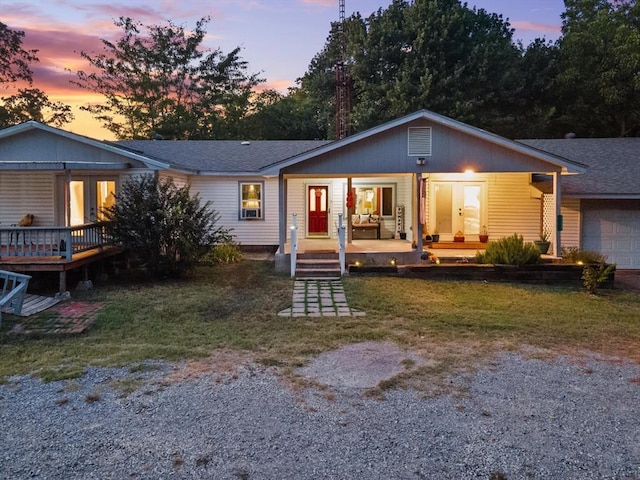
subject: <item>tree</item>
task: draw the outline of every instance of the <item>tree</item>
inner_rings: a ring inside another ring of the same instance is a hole
[[[191,197],[189,186],[180,187],[175,184],[172,179],[160,180],[152,173],[131,179],[124,183],[114,205],[105,209],[104,213],[108,232],[116,242],[121,244],[144,264],[151,275],[156,276],[179,277],[193,267],[197,259],[212,245],[230,239],[229,231],[217,226],[219,214],[211,208],[210,202],[201,205],[199,195]]]
[[[6,90],[18,83],[27,84],[29,88],[19,88],[17,94],[0,98],[0,129],[30,120],[53,125],[59,127],[72,120],[71,107],[60,102],[52,102],[42,90],[31,87],[33,83],[32,72],[30,64],[39,61],[36,50],[26,50],[22,48],[22,41],[25,32],[12,30],[0,21],[0,86]]]
[[[209,17],[201,18],[188,36],[183,27],[172,24],[148,26],[146,35],[140,35],[141,23],[122,17],[114,24],[123,29],[123,36],[115,43],[103,39],[104,53],[93,55],[83,51],[79,54],[92,65],[92,73],[78,71],[76,85],[103,95],[106,102],[84,107],[103,123],[105,127],[121,139],[151,138],[157,133],[168,139],[210,139],[233,138],[238,135],[240,122],[249,110],[253,87],[261,82],[257,75],[246,73],[247,63],[239,58],[239,47],[224,55],[219,49],[209,52],[201,50],[201,44],[206,34],[205,27]]]
[[[429,109],[456,119],[499,132],[509,132],[515,122],[511,113],[518,100],[511,93],[518,88],[518,63],[521,53],[512,41],[512,31],[502,17],[482,10],[470,9],[458,0],[426,0],[420,1],[394,0],[387,9],[380,9],[365,20],[358,15],[350,16],[345,25],[348,59],[353,85],[352,131],[359,131],[423,108]],[[332,118],[323,109],[332,110],[334,91],[334,66],[339,58],[335,25],[325,47],[313,60],[301,84],[311,97],[319,100],[321,120]]]
[[[30,68],[31,63],[39,61],[37,54],[37,50],[24,50],[22,47],[22,40],[25,34],[23,31],[16,31],[12,30],[5,24],[0,21],[0,84],[13,83],[21,80],[31,85],[32,83],[32,72]]]
[[[555,137],[567,132],[566,127],[558,123],[558,106],[561,101],[557,87],[559,47],[557,43],[548,42],[541,39],[536,39],[522,52],[518,68],[518,77],[519,87],[511,92],[515,99],[514,111],[510,113],[520,120],[514,123],[510,138],[544,138]]]
[[[640,133],[640,5],[634,0],[619,0],[615,2],[604,0],[565,0],[566,10],[563,14],[562,37],[560,41],[560,71],[558,82],[562,97],[562,111],[564,123],[581,136],[622,136]]]
[[[243,122],[243,138],[254,140],[302,140],[326,138],[326,131],[315,120],[316,106],[304,91],[298,88],[290,88],[286,96],[274,90],[266,90],[258,95],[254,103],[254,112],[245,118]]]
[[[71,111],[71,107],[61,102],[52,102],[42,90],[34,88],[19,89],[18,94],[2,98],[2,104],[0,104],[0,127],[4,127],[21,123],[31,120],[60,127],[73,120],[73,115]]]

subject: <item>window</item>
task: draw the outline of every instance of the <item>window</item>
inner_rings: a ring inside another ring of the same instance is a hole
[[[263,219],[263,185],[262,181],[257,183],[240,183],[240,219],[248,220]]]
[[[356,214],[367,214],[380,215],[384,217],[389,217],[393,216],[394,200],[394,188],[391,186],[358,186],[354,187],[355,211]]]

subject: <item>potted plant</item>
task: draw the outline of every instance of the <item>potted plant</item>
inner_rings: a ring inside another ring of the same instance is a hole
[[[547,254],[551,244],[550,239],[549,241],[550,235],[547,230],[543,230],[540,234],[540,239],[533,242],[541,253],[542,254]]]
[[[479,241],[482,243],[487,243],[489,235],[487,230],[486,225],[483,225],[481,230],[479,234]]]
[[[459,231],[455,233],[454,238],[453,237],[454,242],[458,242],[463,243],[465,240],[464,232],[463,232],[459,230]]]
[[[432,237],[432,241],[435,243],[439,242],[439,223],[434,229]]]

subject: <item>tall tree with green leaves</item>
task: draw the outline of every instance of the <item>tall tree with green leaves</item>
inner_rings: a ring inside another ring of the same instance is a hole
[[[521,51],[512,43],[512,31],[501,16],[470,8],[458,0],[393,0],[387,9],[380,9],[365,20],[358,15],[348,18],[345,27],[348,59],[353,85],[352,131],[360,131],[394,118],[424,108],[502,133],[509,132],[515,122],[513,116],[507,114],[517,102],[512,93],[518,89],[518,63]],[[332,105],[333,67],[338,59],[335,27],[325,47],[314,59],[302,80],[301,86],[312,98],[323,99],[322,105]]]
[[[302,140],[326,138],[326,130],[315,121],[316,106],[305,92],[298,88],[290,88],[287,95],[283,95],[273,89],[266,90],[257,95],[254,105],[254,110],[243,122],[243,138],[255,140]]]
[[[558,82],[562,97],[562,120],[568,129],[575,131],[580,136],[613,136],[640,135],[640,5],[634,0],[565,0],[566,10],[563,15],[562,37],[560,41],[560,70]]]
[[[17,93],[0,97],[0,129],[30,120],[34,120],[59,127],[72,120],[71,107],[60,102],[52,102],[43,91],[33,87],[33,73],[31,69],[31,64],[38,62],[37,50],[25,50],[22,46],[22,42],[25,35],[24,31],[11,30],[6,24],[0,22],[0,89],[7,92],[17,88]],[[20,83],[26,86],[18,88]]]
[[[250,109],[253,88],[262,81],[257,74],[247,74],[247,62],[241,60],[238,47],[226,54],[219,49],[208,51],[201,47],[206,34],[205,26],[210,18],[204,17],[198,21],[194,30],[188,34],[183,27],[172,24],[146,26],[146,34],[141,33],[142,24],[126,17],[122,17],[114,23],[123,30],[123,35],[116,43],[102,39],[104,52],[96,55],[83,51],[79,54],[92,66],[91,72],[77,71],[76,85],[104,96],[106,102],[82,107],[99,119],[118,139],[144,139],[159,134],[168,139],[221,139],[238,137],[241,121]]]
[[[567,133],[565,127],[558,123],[560,97],[557,87],[559,48],[557,42],[551,42],[536,38],[526,49],[523,48],[518,67],[518,88],[510,92],[516,100],[511,115],[516,117],[519,121],[514,122],[510,138],[552,138]]]

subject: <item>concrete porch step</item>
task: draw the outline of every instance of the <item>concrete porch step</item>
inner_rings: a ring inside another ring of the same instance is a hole
[[[340,265],[338,257],[335,253],[329,258],[323,256],[322,258],[313,258],[308,255],[298,255],[296,263],[296,278],[313,279],[317,279],[340,278],[341,274]]]

